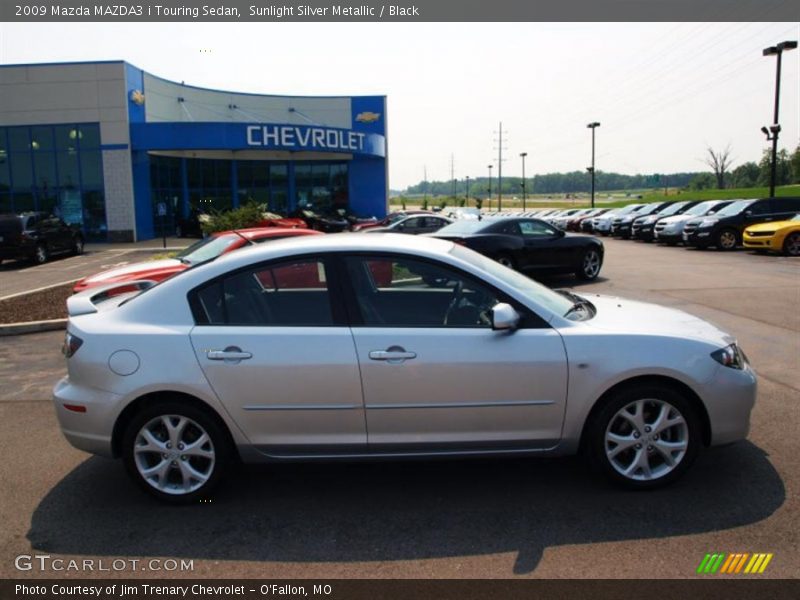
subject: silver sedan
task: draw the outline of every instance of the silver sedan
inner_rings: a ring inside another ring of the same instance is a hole
[[[756,378],[733,338],[707,322],[677,310],[616,298],[551,291],[528,278],[462,246],[440,240],[388,234],[376,235],[341,234],[279,241],[238,251],[185,271],[157,285],[140,282],[141,290],[96,288],[71,297],[65,344],[68,375],[54,386],[54,406],[64,434],[77,449],[121,459],[141,488],[168,502],[191,502],[208,495],[234,458],[248,462],[395,457],[586,454],[596,469],[617,483],[640,489],[670,483],[686,471],[702,447],[745,439],[756,392]]]

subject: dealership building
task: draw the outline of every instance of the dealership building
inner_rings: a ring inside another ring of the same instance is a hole
[[[303,207],[320,211],[343,208],[360,216],[383,216],[387,209],[388,188],[385,96],[319,97],[262,95],[206,89],[160,78],[123,61],[13,65],[0,65],[0,212],[51,211],[83,230],[87,240],[135,241],[173,233],[179,220],[195,211],[208,212],[229,209],[253,201],[276,213],[289,214]]]

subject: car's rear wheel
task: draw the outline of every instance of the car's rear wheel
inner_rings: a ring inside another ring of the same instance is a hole
[[[648,489],[668,484],[682,476],[696,458],[701,442],[700,425],[696,410],[689,400],[673,389],[658,385],[642,385],[629,388],[617,394],[592,416],[592,421],[588,424],[586,449],[595,468],[613,482],[634,489]]]
[[[598,276],[602,266],[602,258],[598,250],[594,248],[589,248],[582,254],[580,266],[576,272],[576,276],[581,279],[587,281],[594,280]]]
[[[191,503],[208,496],[220,479],[229,459],[230,451],[227,437],[217,421],[202,410],[190,405],[178,402],[164,402],[147,408],[135,416],[128,425],[123,438],[123,458],[128,473],[144,490],[163,501],[174,503]]]
[[[45,244],[40,244],[36,246],[33,258],[35,263],[39,264],[43,264],[47,262],[49,258],[49,252]]]
[[[800,232],[795,232],[788,235],[784,242],[783,249],[784,254],[788,256],[800,256]]]
[[[717,249],[725,251],[735,250],[738,244],[738,237],[736,231],[732,229],[724,229],[718,233],[716,239],[716,244]]]
[[[514,259],[511,255],[504,253],[497,255],[496,260],[497,262],[506,267],[511,269],[516,270],[516,263]]]

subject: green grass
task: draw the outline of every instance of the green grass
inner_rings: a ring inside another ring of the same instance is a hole
[[[666,196],[663,193],[655,191],[643,194],[643,202],[662,202],[668,200],[699,200],[732,199],[764,198],[769,196],[769,187],[757,187],[755,188],[746,188],[718,190],[684,191]],[[791,185],[776,188],[776,196],[800,196],[800,185]]]

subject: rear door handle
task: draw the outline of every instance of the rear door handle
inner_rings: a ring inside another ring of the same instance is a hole
[[[243,351],[238,347],[234,346],[230,346],[222,350],[207,350],[207,358],[210,360],[233,362],[238,362],[242,360],[246,360],[252,358],[252,353]]]
[[[385,361],[392,363],[399,363],[407,360],[416,358],[417,354],[414,352],[407,352],[404,348],[397,346],[393,346],[383,350],[375,350],[369,352],[369,358],[372,360]]]

